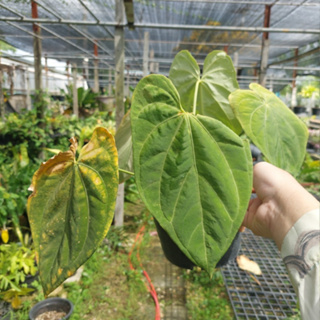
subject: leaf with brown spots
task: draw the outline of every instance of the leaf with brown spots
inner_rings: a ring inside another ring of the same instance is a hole
[[[46,296],[70,276],[91,256],[107,233],[113,218],[115,201],[117,193],[118,179],[118,158],[114,140],[112,136],[106,129],[100,127],[95,129],[91,139],[81,150],[78,159],[76,159],[77,142],[74,138],[70,139],[71,145],[70,150],[60,153],[41,165],[32,180],[31,190],[33,191],[28,200],[28,215],[39,263],[40,278]]]

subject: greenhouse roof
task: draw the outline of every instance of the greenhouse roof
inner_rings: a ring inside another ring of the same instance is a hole
[[[34,1],[38,6],[38,18],[32,18],[31,0],[2,0],[0,4],[0,39],[33,55],[33,22],[41,26],[42,54],[59,60],[82,65],[84,60],[88,61],[91,80],[94,59],[99,58],[100,80],[104,71],[115,68],[115,53],[114,48],[116,27],[124,27],[125,39],[125,68],[141,76],[143,68],[145,34],[149,32],[149,61],[152,65],[151,69],[167,75],[172,61],[176,53],[183,49],[189,50],[201,66],[207,54],[213,50],[225,50],[233,59],[238,69],[239,82],[242,87],[257,79],[257,71],[260,67],[263,37],[269,38],[268,67],[267,78],[278,88],[292,81],[294,68],[298,75],[320,75],[320,0],[314,0],[201,0],[124,0],[124,13],[122,23],[116,15],[116,0],[44,0]],[[270,9],[270,21],[266,27],[266,9]],[[94,51],[95,43],[98,50]]]

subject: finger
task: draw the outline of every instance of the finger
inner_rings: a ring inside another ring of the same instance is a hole
[[[242,224],[242,226],[247,227],[250,229],[250,227],[254,218],[255,214],[262,202],[259,198],[255,198],[250,200],[248,208]]]

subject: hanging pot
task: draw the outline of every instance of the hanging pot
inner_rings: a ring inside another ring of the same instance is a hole
[[[173,264],[179,267],[187,269],[193,269],[195,265],[179,248],[172,240],[165,230],[161,227],[158,221],[154,219],[158,234],[164,254],[169,261]],[[219,261],[216,266],[218,268],[223,266],[227,264],[236,258],[240,249],[241,243],[241,233],[238,232],[230,246],[224,255]]]
[[[30,310],[29,315],[30,320],[58,320],[62,319],[64,320],[69,318],[73,312],[73,306],[72,302],[66,299],[55,297],[53,298],[49,298],[38,303]]]

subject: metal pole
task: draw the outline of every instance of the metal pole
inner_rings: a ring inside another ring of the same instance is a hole
[[[145,32],[144,35],[144,43],[143,60],[143,76],[147,76],[149,73],[148,69],[148,65],[149,59],[148,60],[149,52],[149,32]]]
[[[109,76],[108,83],[108,96],[112,96],[112,76],[111,72],[112,72],[110,68],[109,71],[108,78]]]
[[[291,102],[291,106],[292,108],[296,106],[297,106],[297,93],[296,82],[297,70],[296,68],[298,64],[298,58],[299,48],[295,49],[295,55],[294,66],[295,68],[292,73],[292,79],[293,77],[292,86],[292,91]]]
[[[73,68],[72,72],[73,74],[73,114],[77,116],[75,117],[79,117],[79,113],[78,98],[77,81],[77,64],[74,63],[72,64]]]
[[[33,26],[33,32],[36,36],[33,39],[34,62],[34,66],[35,72],[34,71],[35,85],[35,100],[37,111],[37,115],[38,119],[44,119],[44,104],[42,100],[42,66],[41,62],[42,50],[42,45],[40,36],[41,32],[40,26],[34,23]],[[32,12],[32,17],[36,20],[38,17],[38,11],[37,4],[31,0]],[[43,126],[42,122],[40,125]]]
[[[0,67],[0,118],[4,119],[5,111],[4,99],[3,92],[2,84],[3,80],[3,72],[1,66]]]
[[[48,72],[48,68],[47,55],[45,55],[45,86],[46,90],[49,90],[49,81]]]
[[[126,70],[126,74],[125,89],[125,97],[129,97],[130,93],[129,87],[130,75],[128,67]]]
[[[67,81],[69,87],[70,85],[70,63],[71,62],[67,61],[66,65],[67,77]]]
[[[152,48],[150,51],[150,67],[149,67],[150,69],[150,73],[154,73],[155,72],[155,68],[154,55],[154,51]]]
[[[26,90],[27,94],[26,98],[27,110],[31,111],[31,104],[30,87],[30,83],[29,70],[27,66],[26,71]]]
[[[98,47],[96,43],[94,45],[94,55],[96,58],[94,60],[94,92],[97,93],[99,92],[99,73],[98,66],[99,60],[97,59],[98,55]]]
[[[89,58],[84,58],[83,61],[83,83],[84,81],[83,87],[85,86],[85,82],[88,81],[89,77],[88,59]]]
[[[10,93],[10,97],[12,98],[14,94],[14,71],[15,67],[13,63],[12,66],[8,68],[9,83],[10,89],[9,88]]]
[[[268,31],[263,33],[262,43],[261,54],[260,70],[259,79],[259,83],[263,86],[267,85],[266,84],[266,76],[268,63],[269,49],[269,35]],[[265,28],[269,28],[270,24],[271,6],[267,5],[265,7],[264,26]]]
[[[122,0],[116,0],[116,20],[119,25],[115,27],[115,62],[116,68],[115,75],[116,103],[116,128],[118,128],[124,115],[124,56],[124,29],[121,25],[124,20],[124,6]],[[124,182],[118,186],[118,193],[116,201],[115,214],[114,222],[116,226],[122,226],[124,219]]]

